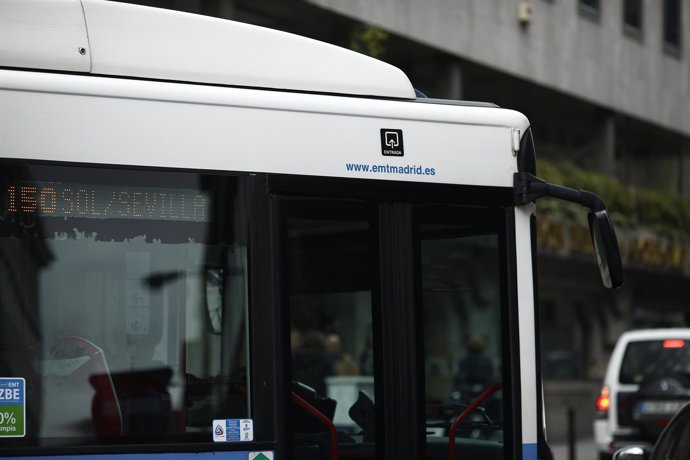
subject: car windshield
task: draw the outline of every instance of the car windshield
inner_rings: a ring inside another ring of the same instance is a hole
[[[666,340],[656,340],[633,342],[629,343],[625,352],[621,368],[619,379],[621,383],[630,384],[640,384],[645,378],[662,374],[690,374],[690,341],[679,339],[668,339]]]

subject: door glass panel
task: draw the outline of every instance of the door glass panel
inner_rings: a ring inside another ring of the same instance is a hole
[[[329,203],[327,208],[300,205],[294,216],[287,219],[285,273],[287,285],[291,333],[291,368],[293,399],[301,398],[300,404],[293,404],[291,423],[294,458],[326,458],[332,447],[327,424],[319,415],[332,422],[338,433],[339,452],[365,454],[375,452],[374,359],[372,324],[372,300],[373,280],[376,276],[373,224],[353,207]]]
[[[458,457],[468,459],[503,458],[503,411],[501,383],[502,373],[501,280],[499,238],[495,231],[480,229],[471,225],[438,222],[428,219],[419,223],[424,344],[427,432],[427,449],[436,459],[443,451],[448,459],[450,437],[455,432],[454,440]],[[479,406],[453,429],[453,422],[475,402]]]

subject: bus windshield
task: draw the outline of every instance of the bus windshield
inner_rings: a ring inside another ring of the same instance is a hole
[[[27,385],[24,437],[13,440],[14,444],[36,446],[90,444],[130,439],[138,443],[164,439],[168,442],[210,441],[213,419],[248,418],[246,244],[240,179],[236,177],[215,178],[202,175],[55,167],[3,168],[0,228],[0,375],[23,378]]]

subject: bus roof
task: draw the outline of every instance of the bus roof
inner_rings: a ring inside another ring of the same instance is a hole
[[[406,75],[398,68],[356,52],[296,35],[232,21],[155,8],[98,0],[3,0],[0,4],[0,66],[9,67],[89,73],[93,74],[250,87],[407,99],[415,99],[415,91]]]

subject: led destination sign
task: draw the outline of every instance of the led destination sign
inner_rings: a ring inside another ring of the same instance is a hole
[[[44,217],[86,218],[97,219],[139,219],[175,221],[206,222],[210,221],[210,193],[192,189],[176,189],[160,188],[43,182],[24,182],[4,187],[2,200],[6,215],[34,215]]]

